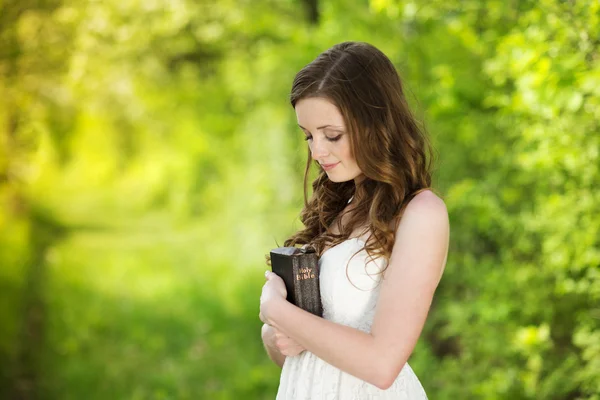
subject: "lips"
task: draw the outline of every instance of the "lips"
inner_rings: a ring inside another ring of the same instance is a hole
[[[321,164],[322,168],[327,171],[328,170],[332,169],[333,168],[339,164],[339,162],[331,164]]]

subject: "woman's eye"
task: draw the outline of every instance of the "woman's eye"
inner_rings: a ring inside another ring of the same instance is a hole
[[[338,141],[341,137],[343,135],[339,135],[336,137],[331,138],[327,137],[328,140],[332,142]]]
[[[342,135],[341,134],[335,137],[327,137],[325,138],[331,142],[335,142],[339,140],[340,139]],[[304,139],[305,141],[312,140],[312,136],[306,136]]]

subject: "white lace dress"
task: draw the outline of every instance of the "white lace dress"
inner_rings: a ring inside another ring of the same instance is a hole
[[[320,271],[319,276],[324,318],[334,322],[359,329],[365,332],[370,332],[379,293],[381,275],[376,273],[385,267],[386,261],[382,258],[370,260],[364,248],[365,242],[358,238],[351,238],[325,251],[319,260]],[[382,400],[426,400],[427,396],[416,375],[407,363],[397,377],[392,386],[384,390],[342,371],[324,361],[309,351],[304,351],[299,355],[286,357],[281,374],[276,400],[361,400],[365,399]],[[347,266],[348,259],[358,250],[362,250],[354,256]]]

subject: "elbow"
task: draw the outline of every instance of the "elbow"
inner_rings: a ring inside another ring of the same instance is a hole
[[[399,367],[395,365],[390,367],[388,364],[387,368],[382,369],[382,370],[378,375],[378,380],[373,384],[377,387],[382,390],[386,390],[390,388],[394,383],[401,371],[403,366]]]
[[[400,354],[389,347],[380,348],[373,352],[376,356],[376,359],[372,359],[372,366],[376,366],[372,384],[382,390],[387,390],[393,385],[407,362],[410,354],[407,355],[402,352]]]
[[[386,390],[391,387],[395,379],[391,377],[390,371],[387,369],[381,369],[380,371],[369,379],[369,383],[382,390]]]
[[[395,379],[391,379],[390,380],[389,375],[382,375],[378,381],[373,384],[378,388],[382,390],[386,390],[390,388],[392,385]]]

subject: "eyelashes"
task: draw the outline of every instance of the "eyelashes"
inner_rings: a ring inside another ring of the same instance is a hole
[[[326,137],[330,142],[334,142],[338,141],[341,137],[342,136],[341,134],[333,138]],[[312,140],[312,136],[306,136],[304,139],[305,141]]]

